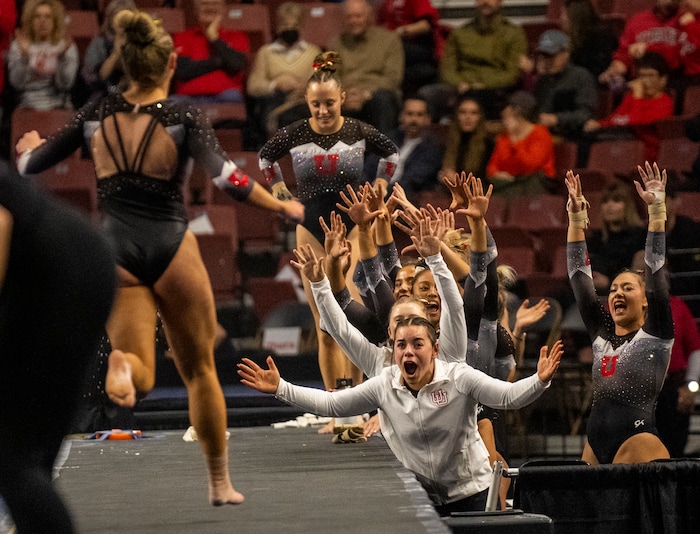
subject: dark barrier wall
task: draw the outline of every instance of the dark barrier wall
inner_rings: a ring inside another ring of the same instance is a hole
[[[700,533],[700,459],[671,459],[640,464],[591,466],[542,465],[529,467],[525,464],[520,468],[515,489],[515,507],[530,513],[542,514],[553,518],[556,534],[584,534],[649,533]]]

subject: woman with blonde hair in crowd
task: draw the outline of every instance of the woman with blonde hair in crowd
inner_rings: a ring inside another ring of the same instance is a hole
[[[80,61],[78,50],[70,37],[66,34],[64,10],[63,4],[57,0],[31,0],[24,5],[21,17],[20,27],[16,31],[15,36],[8,53],[8,80],[18,94],[18,106],[44,110],[62,108],[72,108],[70,93],[75,83]]]

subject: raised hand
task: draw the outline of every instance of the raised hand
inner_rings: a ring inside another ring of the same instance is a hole
[[[33,149],[39,146],[45,142],[45,139],[42,138],[36,130],[32,130],[27,132],[17,141],[15,149],[18,154],[20,154],[26,150]]]
[[[374,188],[371,184],[366,183],[364,192],[369,212],[381,211],[379,217],[384,218],[389,216],[387,208],[384,199],[385,193],[384,182],[380,180]]]
[[[280,374],[271,356],[268,356],[266,360],[269,370],[264,369],[253,361],[247,358],[242,358],[242,362],[237,364],[238,370],[237,372],[241,378],[241,383],[256,390],[266,393],[276,393],[280,380]]]
[[[348,196],[341,190],[340,196],[345,205],[338,203],[336,205],[341,211],[345,212],[356,225],[361,226],[369,225],[375,218],[383,214],[381,209],[370,211],[367,199],[368,195],[366,186],[361,188],[361,197],[359,197],[351,185],[347,185]]]
[[[572,170],[566,172],[565,183],[568,191],[569,201],[567,205],[568,210],[574,213],[581,211],[584,208],[583,203],[583,195],[580,177],[578,174],[574,174]]]
[[[655,162],[652,166],[649,162],[645,162],[645,167],[638,166],[638,171],[643,181],[643,185],[638,181],[634,181],[638,193],[646,204],[653,204],[657,196],[656,192],[661,193],[665,193],[667,178],[667,174],[666,170],[661,171]]]
[[[293,250],[297,261],[290,260],[291,264],[299,269],[302,274],[311,282],[317,282],[323,279],[325,275],[322,260],[317,257],[311,245],[308,244]]]
[[[388,202],[390,206],[398,206],[402,208],[405,213],[413,214],[418,212],[418,208],[408,200],[403,187],[397,183],[393,185],[392,193],[390,197]]]
[[[296,224],[300,224],[303,223],[305,215],[305,208],[303,204],[296,199],[292,199],[283,201],[284,217],[286,221]]]
[[[547,345],[543,346],[540,351],[540,355],[537,366],[537,373],[540,380],[544,382],[547,382],[552,379],[559,366],[561,358],[563,354],[563,344],[561,340],[557,340],[553,345],[548,354]]]
[[[475,221],[483,219],[488,209],[490,199],[493,189],[492,184],[484,194],[483,184],[480,178],[475,178],[470,174],[471,179],[464,183],[463,188],[464,195],[467,199],[468,209],[460,209],[456,212],[462,213]]]
[[[468,208],[468,199],[465,193],[465,185],[469,183],[473,178],[473,174],[470,172],[468,176],[464,170],[461,174],[455,173],[453,181],[447,176],[444,177],[443,182],[450,191],[452,196],[452,201],[449,209]]]
[[[441,221],[442,227],[441,226],[442,234],[438,236],[441,240],[444,240],[445,236],[451,231],[455,230],[455,220],[454,213],[449,210],[444,210],[440,209],[442,210],[438,210],[438,219]]]
[[[529,299],[525,299],[517,311],[514,330],[523,331],[537,322],[545,316],[550,307],[549,303],[546,299],[542,299],[531,307]]]
[[[432,219],[425,217],[420,220],[416,233],[411,235],[411,239],[418,253],[423,257],[431,256],[439,253],[441,240],[445,233],[444,224],[440,218],[436,219]]]
[[[347,228],[343,221],[341,216],[333,210],[330,215],[330,229],[321,216],[319,219],[319,223],[325,234],[324,245],[325,253],[329,258],[336,259],[340,257],[345,253]]]

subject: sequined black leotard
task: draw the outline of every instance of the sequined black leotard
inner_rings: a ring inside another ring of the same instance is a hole
[[[253,185],[227,157],[221,148],[208,120],[196,109],[186,104],[172,102],[167,100],[141,107],[135,106],[126,101],[120,92],[83,107],[69,124],[33,151],[19,166],[22,173],[38,173],[72,154],[84,141],[89,147],[97,132],[101,132],[108,153],[117,172],[106,176],[98,176],[98,193],[103,228],[112,241],[119,264],[148,286],[153,285],[165,271],[178,249],[187,228],[187,217],[183,201],[182,186],[191,168],[191,158],[197,160],[220,187],[239,200],[246,199]],[[146,114],[152,116],[141,138],[137,140],[137,149],[131,158],[125,146],[133,143],[134,132],[120,125],[114,116],[133,113]],[[156,128],[164,128],[177,148],[172,153],[176,159],[164,157],[151,142]],[[142,169],[147,158],[152,169],[154,165],[166,179],[146,175]],[[106,124],[112,128],[112,134],[106,135]]]
[[[487,251],[470,253],[470,272],[464,283],[464,306],[468,337],[468,346],[466,362],[473,367],[493,377],[505,379],[497,374],[496,357],[513,359],[514,347],[509,334],[498,320],[498,300],[497,247],[491,231],[487,228]],[[497,411],[492,408],[478,404],[477,420],[488,419],[494,422],[498,415]]]
[[[642,329],[624,336],[616,335],[613,319],[602,306],[595,292],[585,241],[568,243],[568,272],[580,312],[593,343],[593,402],[587,430],[589,444],[600,463],[611,463],[620,446],[632,435],[645,432],[656,433],[654,413],[656,400],[662,385],[670,357],[674,334],[668,290],[664,273],[665,233],[648,233],[645,250],[647,317]]]
[[[348,183],[356,190],[361,186],[365,152],[373,152],[381,156],[376,175],[389,181],[393,175],[398,159],[398,148],[389,138],[371,126],[361,121],[345,117],[343,126],[335,133],[326,135],[313,132],[308,119],[301,120],[279,130],[260,150],[260,167],[269,183],[283,181],[280,167],[276,162],[286,154],[291,153],[297,188],[297,196],[305,207],[304,227],[308,229],[321,244],[324,240],[324,234],[318,220],[321,215],[327,219],[332,210],[339,212],[335,204],[342,201],[338,193],[345,190]],[[342,212],[348,231],[355,225]]]

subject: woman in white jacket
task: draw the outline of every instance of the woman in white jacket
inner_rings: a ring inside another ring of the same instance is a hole
[[[272,357],[267,358],[268,370],[245,358],[237,367],[243,384],[319,415],[341,417],[379,409],[382,431],[388,445],[402,464],[416,475],[441,515],[448,515],[452,512],[484,510],[492,471],[488,461],[488,453],[476,429],[476,408],[478,402],[497,409],[518,409],[536,400],[548,386],[558,366],[562,353],[561,341],[554,344],[548,356],[546,346],[541,349],[536,375],[511,383],[492,378],[462,362],[448,363],[437,358],[438,346],[434,326],[423,317],[411,317],[398,324],[395,331],[393,355],[395,365],[384,368],[380,374],[353,388],[331,392],[292,385],[281,378]],[[300,251],[302,256],[312,251]]]

